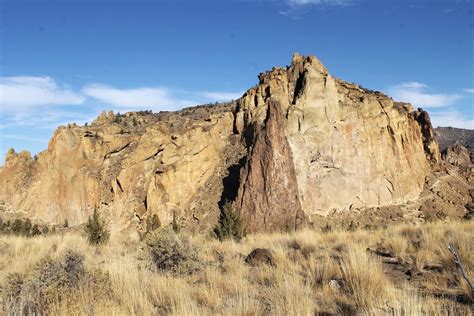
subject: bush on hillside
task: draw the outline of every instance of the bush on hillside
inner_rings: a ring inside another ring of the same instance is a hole
[[[173,213],[172,226],[172,228],[175,233],[179,233],[180,231],[180,227],[176,219],[176,217],[175,213]]]
[[[24,230],[23,227],[23,221],[20,219],[16,219],[12,222],[10,231],[15,235],[19,235],[22,234]]]
[[[147,232],[151,232],[161,227],[161,222],[157,214],[153,214],[152,216],[147,218],[146,223],[146,230]]]
[[[86,288],[90,289],[94,294],[96,298],[103,297],[110,294],[111,284],[109,275],[99,270],[86,270],[84,264],[84,256],[74,251],[68,250],[60,259],[44,258],[35,265],[32,270],[25,274],[13,273],[8,275],[1,289],[1,297],[3,301],[6,314],[11,315],[39,315],[50,314],[49,309],[56,304],[64,300],[76,297]]]
[[[105,223],[100,217],[96,209],[94,213],[89,217],[85,227],[85,232],[86,230],[88,240],[91,245],[103,244],[107,242],[109,238],[109,233],[106,227]]]
[[[41,235],[42,232],[41,231],[38,224],[34,224],[30,232],[30,236],[34,236]]]
[[[0,223],[0,234],[11,234],[19,236],[33,237],[41,234],[40,228],[38,224],[33,225],[30,219],[26,219],[24,220],[20,219],[16,219],[12,222],[8,221]]]
[[[145,260],[147,267],[153,270],[157,270],[174,274],[191,274],[201,269],[202,267],[202,261],[199,255],[199,248],[191,244],[188,239],[175,233],[171,228],[161,228],[155,230],[146,236],[141,247],[141,259]]]

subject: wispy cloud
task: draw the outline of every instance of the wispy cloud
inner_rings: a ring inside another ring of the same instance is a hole
[[[83,103],[85,98],[81,95],[64,86],[59,86],[53,78],[47,77],[18,76],[16,77],[4,77],[0,78],[0,109],[3,114],[10,113],[16,113],[30,110],[33,108],[51,105],[75,105]]]
[[[474,94],[474,88],[465,88],[467,89],[463,89],[463,90],[465,93],[469,93]]]
[[[166,88],[154,87],[144,87],[129,89],[119,89],[111,86],[100,84],[87,85],[81,91],[87,96],[97,100],[107,105],[109,105],[126,108],[145,108],[155,110],[174,110],[195,104],[197,101],[182,99],[176,96]]]
[[[454,93],[441,94],[437,93],[432,93],[429,87],[423,83],[415,82],[407,82],[389,88],[387,93],[396,100],[412,103],[415,107],[432,108],[438,108],[451,106],[461,99],[462,95]]]
[[[112,108],[132,110],[143,109],[148,109],[156,111],[167,110],[174,110],[207,102],[221,102],[239,98],[243,92],[211,91],[196,92],[170,89],[165,87],[149,87],[119,88],[104,84],[87,84],[82,89],[75,91],[65,85],[61,85],[50,77],[19,76],[15,77],[0,77],[0,114],[10,116],[14,119],[20,117],[28,116],[34,112],[54,107],[55,108],[70,105],[83,105],[91,101],[102,106]],[[62,114],[67,114],[63,110]]]
[[[296,0],[284,0],[281,2],[285,8],[279,10],[279,14],[286,16],[291,19],[295,19],[297,20],[303,17],[305,13],[309,12],[312,8],[319,7],[344,7],[354,5],[359,0]]]
[[[436,112],[431,112],[430,115],[433,126],[438,127],[438,126],[447,127],[453,127],[469,129],[474,129],[474,119],[468,118],[455,109],[450,108],[444,111]]]
[[[244,92],[214,91],[188,91],[180,89],[171,89],[164,87],[147,87],[119,88],[104,84],[86,84],[83,88],[74,90],[50,77],[20,76],[16,77],[0,77],[0,129],[4,130],[10,128],[27,127],[32,128],[51,129],[68,122],[84,123],[93,119],[95,115],[105,108],[123,112],[129,111],[144,110],[162,111],[167,110],[177,110],[181,108],[205,103],[229,101],[240,97]]]
[[[235,100],[239,98],[243,95],[243,92],[202,92],[201,95],[207,99],[211,100],[209,101],[214,101],[221,102]]]

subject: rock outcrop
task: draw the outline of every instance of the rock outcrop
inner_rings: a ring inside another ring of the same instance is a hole
[[[244,170],[242,180],[251,184],[241,186],[237,206],[246,218],[252,219],[251,228],[271,228],[282,217],[272,217],[267,214],[286,212],[289,218],[299,218],[300,206],[305,215],[321,214],[325,215],[334,210],[350,210],[354,208],[372,207],[403,203],[417,198],[423,189],[426,177],[431,171],[431,165],[440,161],[440,155],[427,113],[423,111],[414,112],[410,105],[396,102],[381,93],[367,90],[355,85],[333,78],[322,64],[314,57],[294,55],[291,67],[276,69],[261,75],[258,87],[249,90],[238,102],[235,125],[238,132],[244,136],[247,144],[252,144],[246,168],[257,167],[249,181]],[[285,166],[285,178],[265,175],[258,168],[265,169],[265,163],[260,165],[254,161],[265,162],[269,155],[271,150],[272,166]],[[269,132],[277,124],[279,128],[277,146],[267,140]],[[272,105],[279,104],[278,117],[271,115]],[[292,190],[297,190],[297,197],[291,208],[287,208],[287,202],[295,200]],[[255,150],[263,142],[268,145],[267,151]],[[290,186],[286,194],[281,194],[281,187]],[[292,177],[293,169],[296,174],[296,179]]]
[[[434,129],[437,141],[438,141],[440,150],[441,152],[445,151],[449,147],[453,147],[457,145],[460,145],[466,148],[470,152],[471,161],[474,161],[474,130],[463,129],[448,127],[439,127]]]
[[[240,212],[249,231],[293,230],[312,221],[315,215],[327,215],[336,211],[350,213],[360,209],[398,205],[416,200],[424,189],[426,177],[439,167],[441,159],[428,114],[422,110],[414,111],[410,104],[396,102],[379,92],[371,91],[332,77],[316,57],[295,55],[290,66],[260,74],[258,86],[250,89],[237,101],[223,105],[194,107],[177,112],[134,112],[123,115],[104,113],[89,126],[70,125],[58,128],[45,151],[33,158],[27,153],[9,152],[5,165],[0,170],[0,201],[13,211],[20,211],[37,220],[59,224],[67,219],[70,225],[81,225],[96,208],[107,217],[111,228],[117,230],[127,227],[142,227],[147,216],[157,214],[164,225],[175,217],[185,230],[206,232],[216,223],[220,206],[227,200],[234,201],[234,208]]]
[[[83,224],[94,209],[99,209],[110,221],[111,228],[116,229],[139,224],[150,214],[158,214],[162,223],[169,223],[175,215],[184,221],[202,221],[212,208],[216,209],[222,189],[222,176],[233,162],[232,157],[239,151],[239,142],[232,139],[233,115],[229,105],[213,109],[203,108],[177,113],[164,113],[157,115],[146,113],[128,113],[120,117],[106,112],[90,125],[81,127],[74,125],[58,128],[45,151],[39,154],[35,161],[29,154],[9,152],[5,165],[0,171],[0,197],[12,210],[25,210],[30,217],[46,222],[60,224],[67,220],[71,226]]]

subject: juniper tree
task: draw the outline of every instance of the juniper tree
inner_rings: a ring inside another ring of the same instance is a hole
[[[231,238],[237,241],[240,241],[246,235],[246,231],[241,219],[240,213],[233,209],[232,202],[228,201],[220,208],[220,215],[219,220],[215,228],[214,227],[214,232],[219,240]]]
[[[101,219],[97,210],[94,210],[94,213],[89,217],[85,227],[89,243],[93,245],[103,244],[107,242],[109,238],[109,233],[103,220]]]

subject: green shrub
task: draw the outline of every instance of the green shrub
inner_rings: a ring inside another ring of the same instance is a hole
[[[219,220],[215,228],[214,227],[214,232],[218,239],[222,241],[222,240],[231,238],[237,241],[240,241],[246,235],[246,231],[241,219],[239,212],[233,210],[232,202],[227,201],[224,205],[220,210],[220,215]]]
[[[65,218],[63,226],[64,228],[68,228],[69,226],[68,220],[66,219]]]
[[[38,224],[32,224],[30,219],[21,220],[23,219],[16,219],[12,222],[8,221],[4,223],[0,221],[0,234],[8,234],[19,235],[29,237],[33,237],[41,234],[42,232]]]
[[[44,225],[41,229],[41,233],[43,234],[47,234],[49,233],[49,229],[48,226]]]
[[[202,268],[202,261],[199,255],[199,248],[191,244],[186,238],[175,233],[172,229],[166,227],[155,230],[146,236],[142,243],[140,254],[141,259],[145,261],[148,268],[174,274],[190,274]]]
[[[41,232],[39,228],[39,225],[38,224],[34,224],[30,232],[30,236],[36,236],[41,234]]]
[[[176,219],[175,213],[173,213],[172,226],[172,228],[175,233],[179,233],[180,231],[180,227]]]
[[[11,232],[16,235],[19,235],[23,233],[23,221],[20,219],[16,219],[12,222],[11,227]]]
[[[465,205],[465,207],[467,211],[463,218],[467,220],[471,220],[474,216],[474,203],[469,203]]]
[[[5,232],[5,231],[7,227],[6,227],[5,223],[4,223],[2,218],[0,218],[0,234]]]
[[[93,215],[89,217],[85,227],[85,231],[86,231],[89,243],[93,245],[103,244],[107,242],[109,238],[109,233],[104,222],[100,217],[96,209],[93,214]]]
[[[152,216],[147,218],[146,223],[146,230],[147,232],[151,232],[161,227],[161,222],[157,214],[153,214]]]
[[[28,218],[26,219],[25,219],[22,226],[22,230],[20,234],[24,235],[25,236],[29,236],[32,228],[32,224],[30,219]]]

